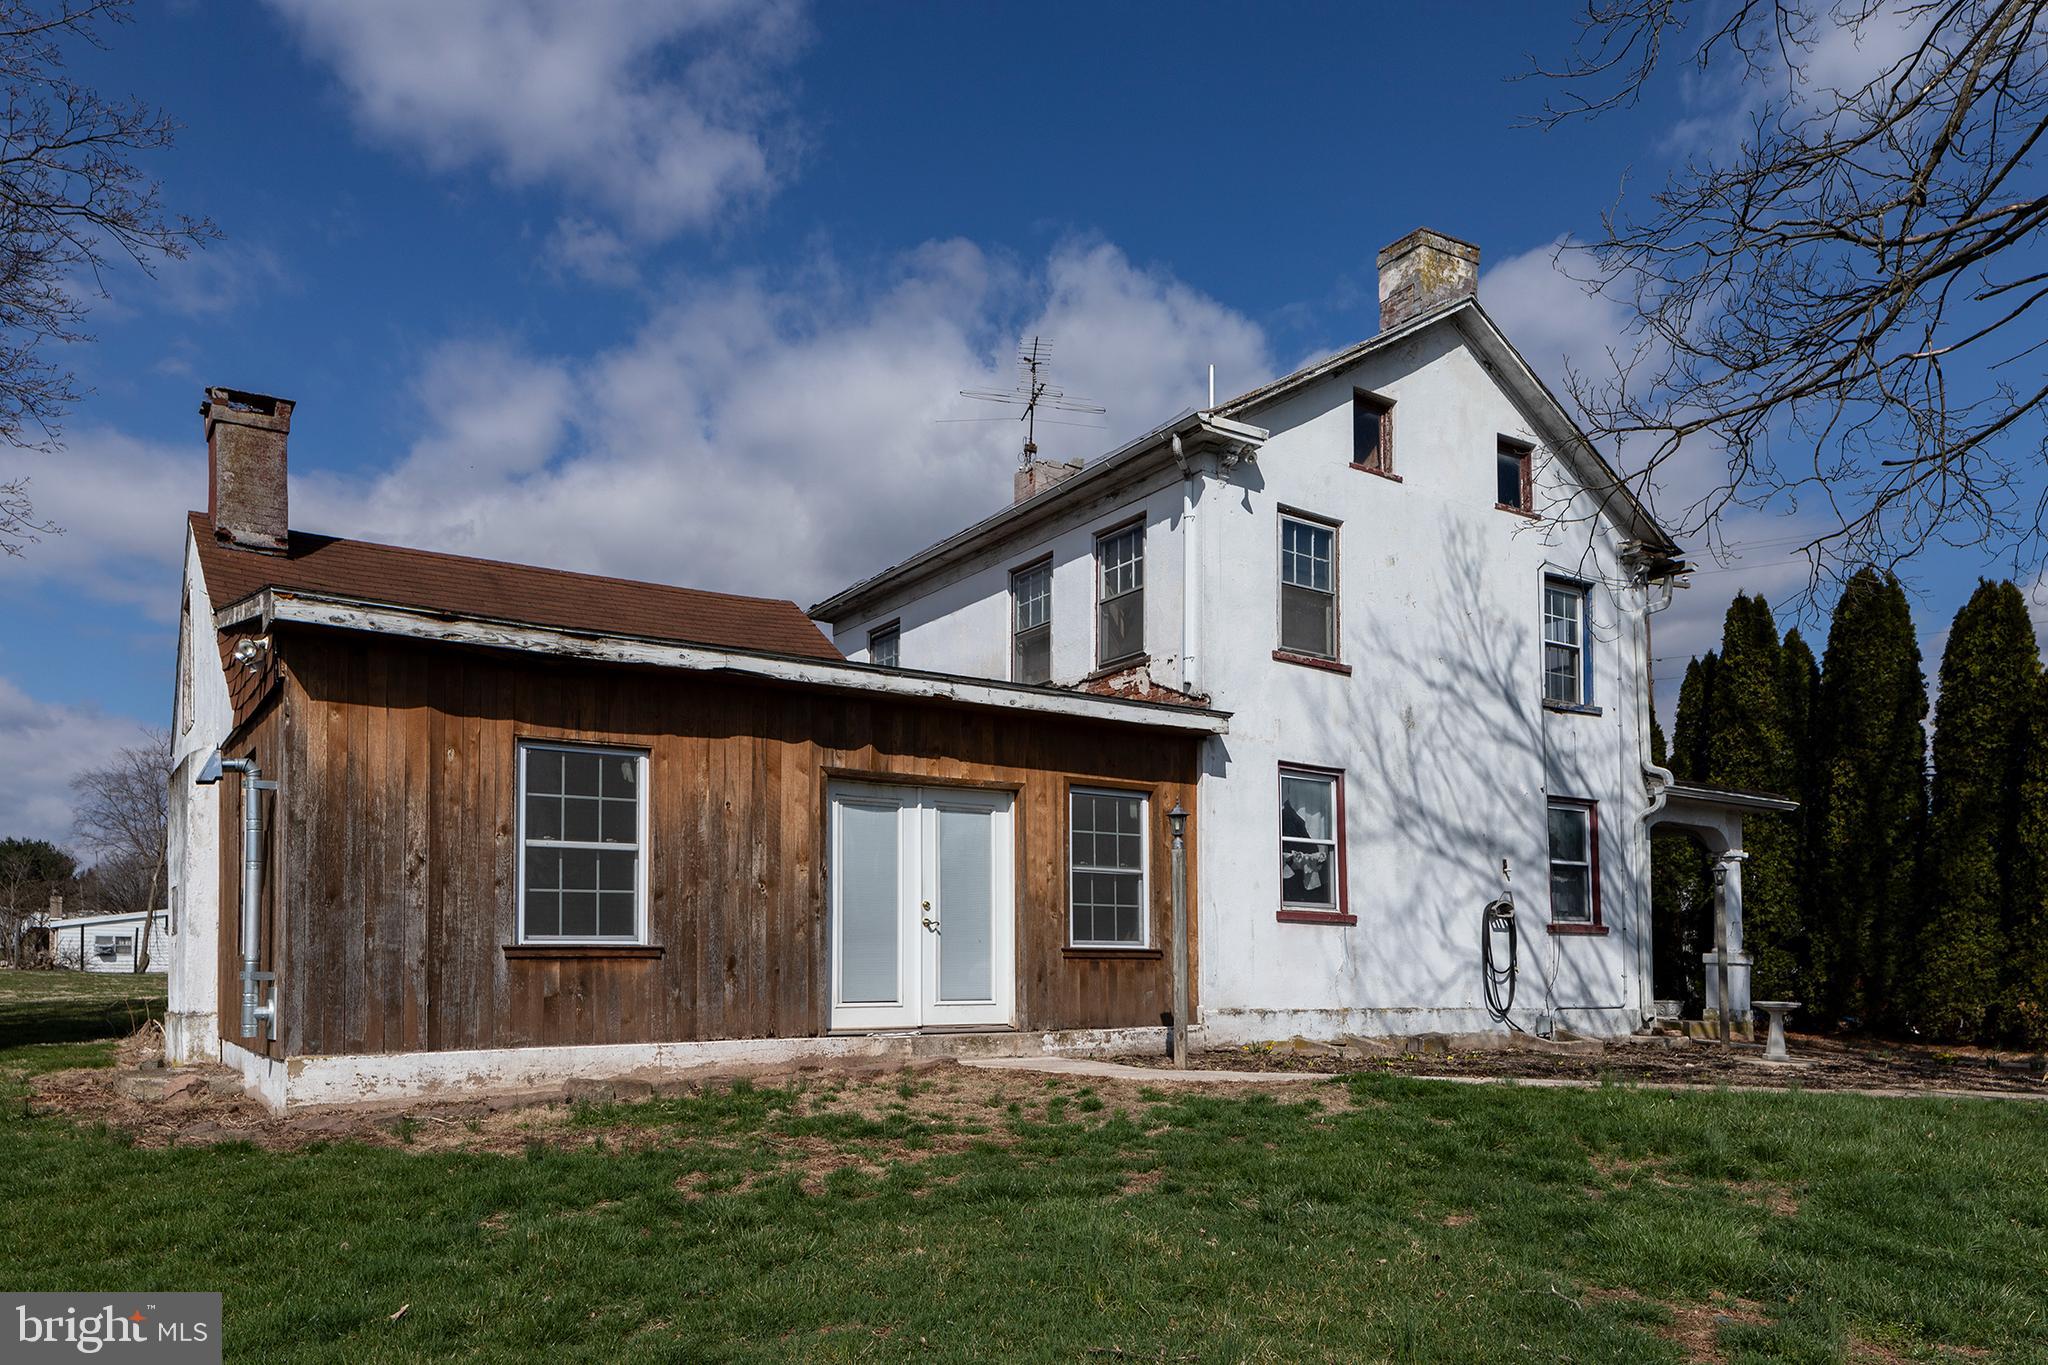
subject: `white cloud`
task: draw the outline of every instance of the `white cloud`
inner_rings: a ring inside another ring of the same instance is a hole
[[[335,68],[361,126],[444,170],[481,164],[515,186],[551,185],[612,215],[643,240],[656,240],[713,220],[730,204],[772,192],[780,173],[779,103],[771,79],[804,43],[805,27],[797,0],[757,4],[730,0],[377,0],[338,5],[315,0],[273,0],[309,50]]]
[[[64,847],[71,842],[73,831],[71,780],[80,772],[109,763],[123,747],[137,744],[145,737],[142,725],[130,718],[111,716],[92,706],[70,706],[36,701],[5,676],[0,676],[0,753],[5,753],[8,780],[0,785],[0,837],[43,838]]]
[[[66,433],[64,447],[53,452],[16,450],[9,455],[9,470],[26,476],[37,519],[54,523],[63,533],[46,536],[0,570],[0,596],[41,594],[54,582],[80,589],[101,599],[138,607],[157,622],[176,620],[184,510],[206,506],[205,455],[195,403],[190,444],[150,443],[104,427],[79,427]]]
[[[547,243],[550,262],[557,274],[575,275],[592,283],[620,287],[638,283],[640,275],[631,244],[616,231],[585,218],[565,217],[558,222]]]
[[[1046,456],[1087,459],[1203,400],[1210,361],[1229,384],[1248,388],[1273,372],[1258,326],[1166,273],[1140,268],[1107,244],[1069,244],[1033,269],[952,240],[929,244],[873,268],[849,269],[824,256],[783,277],[744,274],[682,288],[622,345],[589,357],[541,354],[499,336],[448,341],[424,357],[411,406],[419,424],[402,446],[347,471],[299,469],[292,477],[293,524],[302,529],[724,590],[814,600],[1005,505],[1022,435],[1015,421],[950,421],[995,415],[957,390],[1011,385],[1016,339],[1039,332],[1059,338],[1058,378],[1109,408],[1102,430],[1040,428]],[[174,621],[183,509],[204,505],[206,464],[196,418],[188,442],[152,443],[100,428],[74,431],[65,452],[25,457],[38,512],[67,528],[0,572],[0,596],[41,593],[58,583]],[[306,413],[295,439],[320,442]]]
[[[1058,337],[1059,375],[1069,389],[1107,405],[1106,430],[1041,427],[1040,446],[1048,456],[1091,457],[1203,398],[1208,362],[1249,386],[1272,372],[1264,337],[1254,324],[1168,275],[1139,268],[1106,244],[1072,245],[1029,272],[958,240],[925,245],[876,272],[847,270],[824,258],[783,279],[748,274],[685,290],[624,345],[587,359],[528,354],[502,342],[453,342],[432,355],[419,388],[426,429],[385,467],[294,479],[294,522],[306,527],[467,553],[811,601],[1003,506],[1022,435],[1014,421],[948,421],[992,415],[956,394],[962,388],[1009,386],[1016,338],[1036,332]]]
[[[1624,345],[1631,313],[1623,303],[1588,288],[1572,275],[1571,238],[1562,238],[1496,261],[1485,269],[1479,282],[1479,298],[1491,316],[1539,375],[1560,395],[1565,394],[1567,374],[1574,373],[1597,379],[1614,371],[1609,349]]]

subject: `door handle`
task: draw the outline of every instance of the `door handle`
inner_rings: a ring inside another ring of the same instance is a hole
[[[940,932],[939,924],[931,917],[932,906],[929,900],[921,901],[922,911],[921,924],[926,930],[935,934]]]

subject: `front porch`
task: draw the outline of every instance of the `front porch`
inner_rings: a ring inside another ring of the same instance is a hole
[[[1712,946],[1702,954],[1706,998],[1701,1020],[1709,1037],[1752,1038],[1751,957],[1743,948],[1742,865],[1748,856],[1743,847],[1744,816],[1755,813],[1788,813],[1797,809],[1798,802],[1772,794],[1673,781],[1664,784],[1655,796],[1648,820],[1652,829],[1677,829],[1695,838],[1709,855],[1712,871]]]

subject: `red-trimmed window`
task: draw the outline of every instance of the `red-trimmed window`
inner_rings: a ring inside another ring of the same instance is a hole
[[[1532,475],[1533,447],[1524,442],[1503,436],[1498,439],[1497,454],[1497,506],[1505,510],[1533,513],[1533,498]]]
[[[1391,401],[1363,390],[1354,391],[1353,411],[1354,425],[1352,465],[1356,468],[1382,474],[1392,474],[1393,405]]]
[[[1349,920],[1345,868],[1344,774],[1340,770],[1283,764],[1279,771],[1279,848],[1281,887],[1281,919]]]
[[[1601,916],[1597,803],[1556,797],[1548,803],[1548,824],[1551,925],[1562,929],[1593,930],[1602,926]]]

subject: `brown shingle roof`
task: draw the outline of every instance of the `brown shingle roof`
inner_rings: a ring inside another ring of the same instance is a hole
[[[319,593],[388,605],[479,616],[565,629],[623,635],[779,655],[837,661],[844,657],[794,602],[716,593],[293,532],[285,556],[228,548],[217,541],[205,513],[193,512],[190,517],[211,602],[223,608],[268,587]]]

